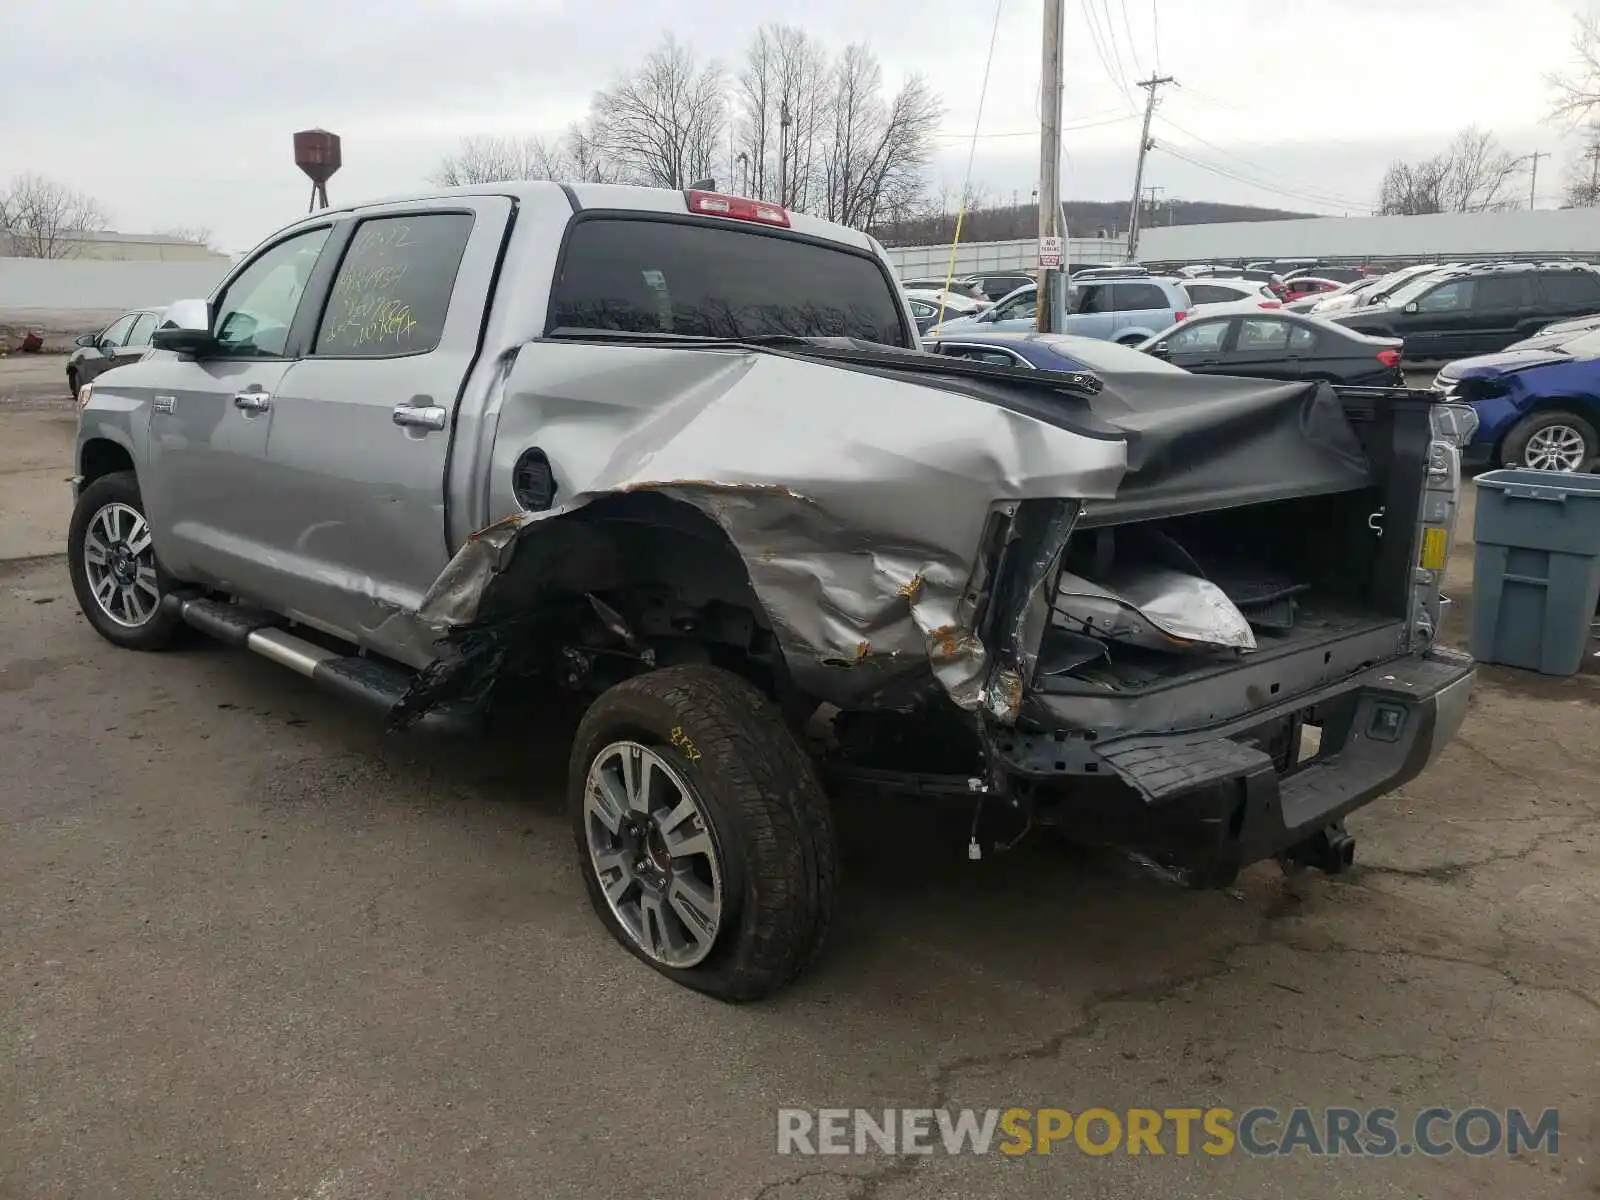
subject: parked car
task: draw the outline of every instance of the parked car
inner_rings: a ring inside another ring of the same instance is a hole
[[[1366,269],[1355,267],[1318,265],[1313,267],[1307,267],[1292,271],[1284,276],[1286,282],[1293,283],[1296,279],[1312,276],[1342,284],[1353,283],[1369,277],[1373,273]]]
[[[1313,379],[1358,386],[1404,386],[1401,340],[1360,335],[1337,325],[1301,315],[1280,312],[1260,315],[1245,313],[1194,317],[1154,337],[1140,349],[1192,372],[1284,379]]]
[[[948,290],[945,277],[924,277],[903,281],[902,286],[909,291],[949,291],[965,299],[979,303],[989,303],[992,297],[977,283],[969,279],[955,278],[948,281]]]
[[[1557,320],[1600,313],[1600,273],[1584,265],[1545,267],[1510,264],[1463,269],[1422,276],[1390,294],[1383,303],[1333,315],[1331,319],[1363,332],[1404,338],[1408,358],[1419,360],[1458,358],[1497,352]]]
[[[1138,277],[1143,278],[1151,274],[1147,268],[1136,264],[1083,266],[1069,271],[1070,278],[1075,282],[1081,280]]]
[[[947,793],[974,807],[972,851],[1054,824],[1161,853],[1203,884],[1227,883],[1244,864],[1277,856],[1338,871],[1352,860],[1344,816],[1418,775],[1460,727],[1475,676],[1471,659],[1433,644],[1458,486],[1429,394],[1357,392],[1233,379],[1143,375],[1104,382],[923,353],[887,256],[869,235],[744,197],[610,185],[524,182],[445,190],[303,216],[240,259],[212,297],[169,306],[149,354],[81,391],[67,565],[88,624],[116,647],[156,651],[191,626],[385,712],[392,727],[472,725],[489,706],[535,685],[581,712],[569,761],[567,806],[578,870],[599,920],[624,948],[670,979],[734,1002],[781,989],[817,956],[834,912],[839,863],[824,769],[837,790],[892,786]],[[825,703],[835,738],[820,765],[796,731]],[[1320,757],[1299,762],[1301,726],[1320,726]],[[1370,526],[1375,501],[1389,505],[1381,535]]]
[[[1114,342],[1066,334],[1049,334],[1004,331],[962,335],[940,335],[922,340],[924,348],[934,353],[1003,366],[1018,366],[1044,370],[1101,374],[1184,374],[1182,368]]]
[[[1318,316],[1383,302],[1386,297],[1412,280],[1452,268],[1455,264],[1427,264],[1402,269],[1384,275],[1372,276],[1335,291],[1310,296],[1289,306],[1293,311],[1305,311]],[[1310,306],[1302,310],[1301,303]]]
[[[967,276],[967,282],[980,287],[987,297],[992,300],[1002,298],[1019,288],[1035,284],[1036,280],[1033,274],[1018,272],[1001,272],[979,275]]]
[[[1600,314],[1596,314],[1553,323],[1542,328],[1536,333],[1509,346],[1506,350],[1539,349],[1564,343],[1577,335],[1600,327]]]
[[[920,300],[926,304],[939,306],[947,310],[953,316],[969,316],[983,311],[991,306],[988,301],[976,301],[959,292],[934,289],[908,289],[903,289],[908,299]]]
[[[135,361],[149,349],[151,336],[164,310],[158,307],[131,310],[124,313],[100,332],[81,335],[74,342],[75,348],[66,361],[66,378],[70,394],[76,396],[80,387],[111,368]]]
[[[1191,280],[1180,285],[1188,298],[1190,315],[1224,306],[1252,306],[1264,309],[1277,309],[1283,306],[1276,293],[1265,283],[1219,277]]]
[[[1284,296],[1287,301],[1294,301],[1315,295],[1336,292],[1343,286],[1341,282],[1316,276],[1303,275],[1286,278],[1284,284]]]
[[[943,322],[959,319],[972,313],[972,308],[959,308],[940,304],[935,293],[915,293],[907,292],[907,303],[919,333],[924,333]]]
[[[1070,282],[1064,332],[1135,345],[1187,315],[1189,300],[1179,281],[1154,277],[1084,277],[1079,275]],[[1037,286],[1031,284],[1004,298],[988,311],[942,326],[943,332],[963,332],[971,330],[1030,330],[1036,328]]]
[[[1497,354],[1472,357],[1447,363],[1432,384],[1444,400],[1469,404],[1479,416],[1478,428],[1463,457],[1468,466],[1513,466],[1559,471],[1593,471],[1600,461],[1600,323],[1579,331],[1540,335]]]

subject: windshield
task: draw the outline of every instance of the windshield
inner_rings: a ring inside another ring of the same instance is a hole
[[[552,294],[547,330],[581,329],[738,339],[776,335],[849,337],[906,348],[915,344],[903,325],[897,289],[874,257],[797,238],[707,224],[642,219],[604,218],[581,221],[572,228]]]
[[[1394,307],[1401,307],[1415,299],[1442,281],[1443,276],[1437,273],[1419,275],[1386,295],[1385,302]]]
[[[1600,329],[1588,331],[1577,337],[1560,345],[1559,350],[1575,357],[1586,357],[1600,355]]]
[[[1187,373],[1181,368],[1130,347],[1122,346],[1112,342],[1089,338],[1072,338],[1050,341],[1050,347],[1054,353],[1066,356],[1098,372],[1119,373]]]

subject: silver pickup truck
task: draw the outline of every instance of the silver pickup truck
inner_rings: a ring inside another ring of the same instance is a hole
[[[246,255],[210,299],[173,304],[143,358],[82,388],[69,567],[83,613],[104,638],[127,649],[160,650],[192,628],[246,648],[387,713],[393,727],[469,728],[516,692],[581,710],[568,773],[570,818],[593,907],[621,944],[668,977],[728,1000],[755,999],[797,976],[823,943],[839,879],[831,804],[885,787],[954,796],[973,809],[971,855],[1044,824],[1140,849],[1212,883],[1266,857],[1336,869],[1351,861],[1343,816],[1418,774],[1460,725],[1473,679],[1471,660],[1434,646],[1456,502],[1464,414],[1421,393],[1150,373],[1117,377],[1050,373],[924,352],[884,252],[870,237],[765,203],[710,192],[534,183],[454,190],[306,216]]]

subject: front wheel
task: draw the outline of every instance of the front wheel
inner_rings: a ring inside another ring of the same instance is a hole
[[[675,981],[733,1003],[757,999],[785,985],[806,968],[821,947],[831,917],[837,878],[837,856],[831,811],[810,759],[774,704],[745,680],[727,671],[701,666],[676,666],[633,678],[604,692],[585,715],[575,739],[569,770],[569,811],[584,879],[593,907],[612,935],[637,957]]]
[[[1590,470],[1600,455],[1600,440],[1593,424],[1582,416],[1569,411],[1548,410],[1531,414],[1516,425],[1506,437],[1502,457],[1502,465],[1560,472],[1578,472]]]
[[[129,471],[107,474],[87,486],[79,496],[69,525],[68,550],[69,574],[81,611],[100,635],[121,648],[156,651],[174,643],[182,627],[181,617],[162,605],[162,579],[135,474]]]

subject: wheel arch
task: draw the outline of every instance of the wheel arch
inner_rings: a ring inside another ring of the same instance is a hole
[[[1540,396],[1531,399],[1521,410],[1515,419],[1507,423],[1496,438],[1493,449],[1494,462],[1502,463],[1506,440],[1529,418],[1544,412],[1557,411],[1571,412],[1586,419],[1600,431],[1600,397],[1577,394]]]
[[[137,471],[130,449],[120,441],[105,436],[96,436],[86,440],[78,450],[78,473],[80,477],[80,489],[109,474],[119,471]]]

